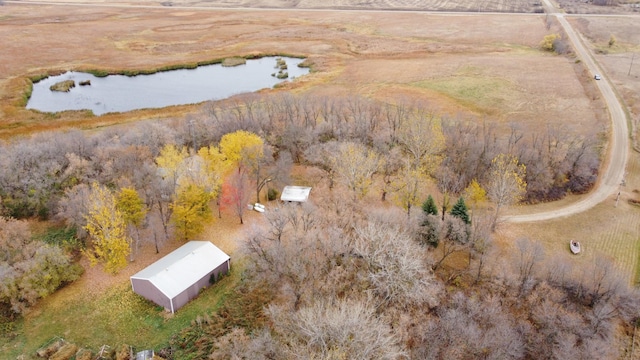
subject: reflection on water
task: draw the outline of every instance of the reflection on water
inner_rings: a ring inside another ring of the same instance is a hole
[[[174,70],[130,77],[122,75],[112,75],[100,78],[88,73],[76,72],[67,72],[61,75],[47,78],[34,84],[32,95],[27,104],[27,108],[47,112],[90,109],[97,115],[113,112],[122,112],[147,108],[159,108],[168,106],[197,103],[209,100],[219,100],[236,94],[250,92],[272,87],[278,83],[286,80],[278,79],[271,74],[277,74],[276,57],[266,57],[247,61],[246,64],[232,67],[223,67],[219,64],[203,66],[193,69]],[[286,62],[290,79],[307,74],[310,69],[297,67],[304,59],[282,57]],[[65,80],[74,80],[77,85],[68,92],[50,91],[49,86]],[[79,82],[90,80],[90,85],[79,87]]]

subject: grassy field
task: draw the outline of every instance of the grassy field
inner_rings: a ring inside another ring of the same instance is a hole
[[[54,337],[59,337],[95,352],[104,344],[113,347],[123,344],[131,345],[138,349],[154,348],[158,349],[166,345],[171,337],[189,324],[197,316],[214,312],[240,281],[243,265],[238,253],[238,245],[243,233],[238,221],[232,214],[223,213],[223,219],[218,219],[207,227],[200,237],[211,241],[232,257],[232,270],[229,276],[202,291],[198,297],[172,315],[163,309],[132,292],[129,277],[149,264],[181,245],[180,241],[168,242],[157,255],[152,244],[143,244],[135,262],[115,276],[106,274],[100,267],[90,267],[82,260],[86,270],[81,279],[56,292],[39,303],[25,315],[4,338],[0,338],[0,359],[13,359],[22,354],[30,355]],[[245,217],[247,222],[259,222],[261,217],[252,212]],[[47,228],[41,223],[35,223],[31,231],[44,232]]]
[[[55,337],[60,337],[71,343],[96,351],[103,345],[115,346],[123,344],[130,345],[139,350],[150,348],[158,349],[166,345],[173,334],[184,328],[199,315],[214,312],[222,302],[229,290],[235,286],[240,278],[240,269],[233,269],[230,275],[214,285],[202,291],[200,295],[173,315],[168,314],[165,310],[133,293],[129,281],[116,284],[97,296],[81,293],[82,287],[71,285],[43,301],[17,325],[15,338],[2,339],[0,349],[3,359],[14,359],[22,354],[32,354],[51,339]]]

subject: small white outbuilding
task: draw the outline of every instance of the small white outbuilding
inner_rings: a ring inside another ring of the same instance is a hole
[[[294,202],[305,202],[308,200],[312,187],[294,186],[285,186],[280,197],[281,201]]]
[[[216,280],[221,274],[226,274],[230,269],[230,257],[209,241],[190,241],[129,278],[134,292],[155,303],[173,313],[198,295],[201,289],[209,285],[213,276]]]

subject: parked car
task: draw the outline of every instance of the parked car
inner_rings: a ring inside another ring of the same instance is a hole
[[[601,80],[601,76],[599,74],[595,74],[594,77],[595,80]]]

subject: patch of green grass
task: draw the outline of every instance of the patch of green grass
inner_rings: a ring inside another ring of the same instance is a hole
[[[40,75],[35,75],[30,77],[29,79],[30,79],[32,83],[36,83],[49,77],[49,75],[47,74],[38,74]]]
[[[172,335],[189,326],[193,320],[202,314],[216,311],[227,295],[239,282],[241,270],[237,265],[229,276],[224,277],[213,285],[202,291],[197,298],[193,300],[173,315],[168,314],[161,308],[134,293],[129,282],[121,283],[111,288],[97,297],[79,293],[80,289],[72,285],[62,291],[79,292],[51,297],[38,306],[37,312],[15,322],[11,334],[0,334],[0,352],[8,359],[14,359],[23,353],[29,359],[38,348],[55,336],[63,337],[67,341],[95,351],[105,344],[112,346],[123,344],[131,345],[138,349],[151,348],[158,349],[167,345]]]
[[[107,71],[105,70],[91,69],[87,69],[89,70],[84,70],[84,71],[93,75],[97,77],[106,77],[111,74]]]
[[[473,110],[490,114],[495,112],[504,107],[507,102],[509,92],[514,91],[513,86],[509,81],[496,77],[491,77],[480,74],[468,74],[469,70],[462,73],[449,77],[427,80],[414,83],[413,85],[418,87],[429,89],[442,94],[452,99],[461,105]]]
[[[41,234],[35,234],[33,237],[49,244],[58,246],[71,253],[79,254],[81,250],[85,247],[85,244],[76,237],[76,227],[51,227]]]
[[[26,106],[29,100],[32,95],[33,89],[33,84],[34,83],[30,82],[21,99],[19,106],[22,107]]]

